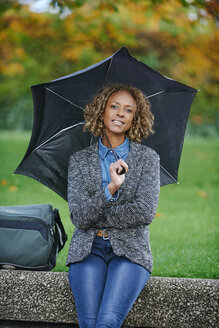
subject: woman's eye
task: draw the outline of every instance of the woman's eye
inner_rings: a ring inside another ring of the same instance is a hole
[[[115,105],[111,105],[112,110],[113,109],[117,109],[117,106]]]
[[[132,109],[130,108],[126,108],[126,110],[128,113],[132,113]]]

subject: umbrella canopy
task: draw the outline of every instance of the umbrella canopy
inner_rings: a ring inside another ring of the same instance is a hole
[[[34,121],[31,139],[24,157],[14,174],[22,174],[34,178],[53,190],[67,201],[67,175],[69,158],[71,154],[97,141],[89,132],[83,132],[84,118],[83,112],[86,106],[104,85],[115,83],[122,83],[131,85],[140,89],[148,98],[151,104],[151,110],[155,116],[154,127],[155,133],[142,142],[152,148],[160,155],[161,173],[161,186],[177,182],[178,171],[187,121],[191,105],[197,90],[162,75],[145,64],[133,58],[124,46],[110,57],[85,69],[46,83],[31,86],[34,106]]]

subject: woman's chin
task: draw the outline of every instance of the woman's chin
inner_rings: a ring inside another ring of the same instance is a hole
[[[128,130],[123,127],[125,126],[117,125],[112,125],[114,126],[110,127],[110,129],[106,129],[106,131],[108,130],[109,133],[112,134],[125,135],[127,131]]]

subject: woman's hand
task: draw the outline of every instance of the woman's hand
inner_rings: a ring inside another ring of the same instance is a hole
[[[109,183],[108,187],[112,196],[113,196],[123,183],[125,179],[125,174],[120,175],[119,173],[122,171],[123,167],[125,168],[126,172],[128,172],[128,167],[126,163],[121,159],[120,159],[114,163],[111,164],[109,168],[111,178],[111,182]]]

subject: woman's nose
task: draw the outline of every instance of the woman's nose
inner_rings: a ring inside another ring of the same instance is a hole
[[[120,116],[124,116],[124,109],[123,108],[119,108],[117,112],[118,115]]]

